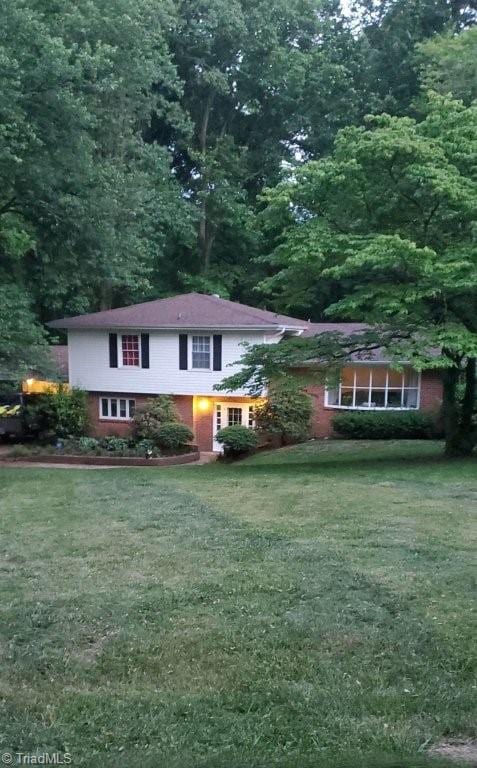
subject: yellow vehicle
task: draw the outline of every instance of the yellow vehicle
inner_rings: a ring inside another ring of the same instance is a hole
[[[24,398],[22,394],[18,393],[14,393],[10,395],[0,395],[0,438],[7,437],[20,437],[24,434],[23,415]]]

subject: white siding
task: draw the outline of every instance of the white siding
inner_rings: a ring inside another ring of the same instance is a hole
[[[279,335],[265,338],[264,334],[259,332],[232,332],[215,331],[222,334],[222,371],[186,370],[179,370],[179,331],[150,331],[150,369],[125,367],[109,368],[109,331],[75,331],[68,333],[69,357],[69,380],[71,385],[90,391],[131,393],[164,394],[217,395],[213,388],[220,381],[238,370],[238,366],[228,367],[228,365],[238,360],[245,350],[240,344],[244,341],[253,344],[279,341]],[[212,335],[214,331],[206,330],[202,331],[194,330],[194,335]],[[115,331],[119,335],[123,333],[138,333],[134,330]],[[237,390],[235,394],[247,394],[241,390]],[[189,336],[189,347],[192,340]]]

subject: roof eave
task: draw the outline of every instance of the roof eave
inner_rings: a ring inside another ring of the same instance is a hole
[[[106,330],[115,329],[120,330],[131,329],[155,331],[163,330],[168,331],[209,330],[246,331],[250,330],[257,331],[272,331],[276,332],[293,331],[302,332],[305,326],[283,326],[283,324],[257,325],[241,325],[233,324],[229,325],[205,324],[192,324],[180,326],[176,325],[149,325],[134,323],[120,324],[82,325],[70,324],[66,321],[53,321],[46,324],[48,327],[56,329],[85,331],[96,330]]]

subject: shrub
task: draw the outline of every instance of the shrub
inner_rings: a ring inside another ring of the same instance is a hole
[[[258,438],[256,432],[242,425],[236,425],[234,426],[224,427],[217,432],[216,437],[217,442],[223,444],[225,455],[232,457],[240,456],[251,452],[256,449],[258,442]]]
[[[77,449],[80,453],[91,454],[99,454],[101,449],[101,445],[99,440],[95,438],[91,437],[80,437],[75,443],[72,447],[73,448],[77,445]]]
[[[127,455],[130,451],[130,443],[127,439],[115,436],[108,436],[101,439],[100,446],[106,451],[116,453],[122,455]]]
[[[332,423],[334,431],[341,436],[356,439],[430,439],[439,436],[435,415],[418,411],[398,412],[355,411],[336,415],[333,419]]]
[[[169,396],[162,396],[162,395],[147,401],[145,405],[137,410],[133,419],[133,430],[134,436],[138,439],[146,439],[156,441],[158,431],[162,424],[167,423],[178,423],[179,419],[174,404],[173,399]]]
[[[50,439],[55,436],[64,438],[72,436],[80,436],[85,433],[87,426],[87,396],[84,391],[77,389],[69,390],[65,387],[61,387],[57,393],[53,392],[27,397],[24,411],[24,422],[26,431],[34,437],[42,439]]]
[[[178,422],[166,422],[158,426],[155,436],[155,443],[161,448],[167,450],[178,451],[183,449],[193,440],[193,433],[186,425]]]
[[[154,442],[153,440],[143,439],[134,444],[135,455],[148,458],[159,456],[160,452]]]
[[[283,443],[298,442],[307,438],[309,434],[312,405],[310,397],[302,391],[289,389],[280,390],[271,388],[268,398],[263,404],[258,405],[255,410],[255,416],[257,428],[268,433],[279,437]]]

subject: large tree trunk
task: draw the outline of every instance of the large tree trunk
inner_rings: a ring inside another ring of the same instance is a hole
[[[456,366],[445,370],[443,376],[444,391],[443,396],[443,415],[445,438],[445,454],[450,457],[457,457],[470,456],[477,443],[477,428],[474,422],[474,416],[476,405],[477,388],[476,381],[476,358],[468,358],[463,370]],[[459,402],[459,386],[462,373],[464,377],[464,392]]]
[[[210,93],[205,103],[198,139],[199,139],[199,148],[202,159],[202,196],[201,209],[198,233],[198,246],[201,259],[201,267],[204,274],[208,273],[210,266],[211,254],[213,243],[215,239],[215,233],[214,228],[209,220],[207,200],[208,200],[207,187],[208,183],[207,174],[203,172],[206,165],[207,144],[208,136],[208,128],[213,102],[213,95]]]

